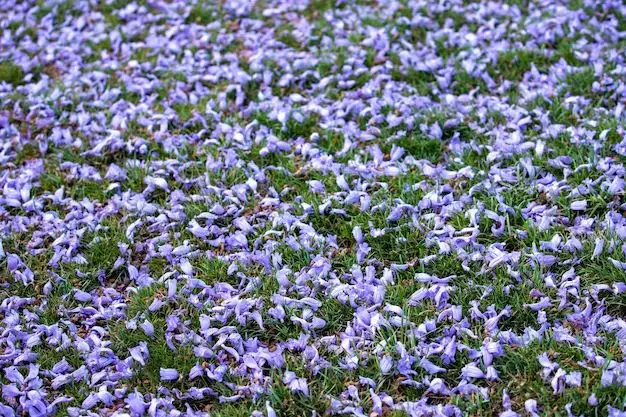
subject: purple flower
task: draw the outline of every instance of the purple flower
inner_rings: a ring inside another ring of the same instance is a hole
[[[435,374],[443,372],[446,372],[446,369],[438,366],[433,363],[427,359],[426,358],[422,358],[420,362],[420,366],[430,374]]]
[[[146,342],[139,342],[141,343],[137,346],[129,349],[132,358],[143,366],[145,366],[145,359],[146,361],[149,355],[148,348]]]
[[[91,297],[92,298],[90,294],[84,291],[80,290],[75,290],[74,294],[74,298],[78,301],[85,302],[91,301]]]
[[[168,368],[160,368],[160,377],[161,381],[174,381],[178,379],[179,378],[179,374],[177,370],[176,369]]]
[[[129,394],[125,401],[132,415],[136,416],[140,416],[144,414],[149,404],[144,401],[143,395],[136,390],[134,392]]]
[[[528,304],[524,304],[524,307],[537,311],[542,310],[548,308],[552,305],[552,300],[548,297],[542,297],[540,301],[533,303]]]
[[[480,378],[484,378],[485,376],[484,372],[474,364],[471,364],[471,363],[464,366],[461,371],[462,376],[466,379],[470,378],[474,378],[476,379]]]
[[[388,355],[384,355],[380,361],[379,360],[379,364],[380,370],[382,374],[389,374],[393,366],[393,361],[392,357]]]
[[[141,325],[141,327],[145,334],[150,337],[153,337],[155,332],[153,324],[148,320],[146,319]]]
[[[307,382],[304,378],[298,378],[293,371],[285,371],[283,378],[283,383],[289,387],[292,392],[298,392],[303,394],[307,397],[309,394],[309,390]]]

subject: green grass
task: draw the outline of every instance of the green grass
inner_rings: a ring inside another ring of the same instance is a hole
[[[592,87],[595,77],[593,69],[588,68],[581,71],[573,72],[566,75],[565,82],[569,93],[574,96],[583,96],[590,97],[593,93]]]
[[[432,93],[432,86],[435,79],[434,75],[429,72],[416,70],[409,68],[405,70],[401,69],[396,69],[392,70],[391,74],[393,81],[398,81],[405,82],[414,87],[420,95],[428,95]]]
[[[292,25],[287,24],[277,28],[277,33],[276,37],[277,41],[281,42],[288,47],[296,50],[301,49],[301,45],[297,38],[292,33],[294,29]]]
[[[469,73],[465,69],[458,68],[454,76],[453,80],[452,91],[457,95],[469,94],[471,92],[476,90],[483,94],[487,92],[488,90],[486,83],[480,78]]]
[[[193,263],[193,267],[197,270],[196,275],[197,277],[209,285],[220,282],[226,282],[236,286],[239,282],[238,278],[227,275],[229,264],[217,258],[207,258],[203,257]]]
[[[343,4],[334,0],[311,0],[308,4],[306,8],[303,12],[303,15],[307,17],[310,21],[318,18],[326,12],[331,11],[335,9],[340,8]]]
[[[217,17],[215,11],[210,8],[208,4],[200,3],[196,3],[191,9],[186,19],[186,23],[194,23],[206,25],[214,21]]]
[[[10,84],[17,85],[22,82],[25,75],[21,67],[10,61],[0,61],[0,82],[6,82]]]
[[[540,51],[526,50],[520,50],[508,50],[500,53],[494,66],[488,70],[490,74],[493,78],[500,77],[504,79],[517,82],[521,81],[525,73],[531,70],[533,64],[538,71],[546,73],[554,61]]]
[[[399,146],[405,149],[407,153],[419,160],[424,159],[436,164],[441,158],[444,145],[440,140],[434,139],[430,139],[416,135],[417,136],[403,138],[395,142]]]
[[[173,351],[168,345],[165,338],[166,316],[176,312],[168,304],[157,312],[145,314],[145,318],[152,322],[155,332],[153,337],[147,337],[139,325],[137,330],[126,329],[125,320],[110,321],[108,326],[112,349],[119,357],[124,358],[130,356],[129,349],[138,345],[142,342],[147,342],[149,357],[144,367],[136,365],[132,382],[137,386],[142,386],[149,391],[156,391],[160,383],[160,368],[177,368],[186,381],[190,369],[196,364],[197,360],[193,354],[193,348],[189,343],[183,344],[175,342],[177,348]],[[161,286],[142,287],[132,295],[128,303],[127,314],[129,318],[147,311],[148,307],[156,297],[163,297],[164,291]],[[191,306],[183,306],[185,319],[191,319],[194,327],[199,326],[198,319],[199,312]],[[174,382],[168,384],[174,387],[186,382]],[[138,320],[138,324],[142,323],[144,319]]]
[[[568,402],[573,404],[572,411],[579,415],[599,415],[598,412],[605,413],[607,405],[618,406],[626,400],[626,389],[620,388],[602,388],[599,381],[601,370],[591,371],[581,367],[576,363],[584,358],[581,349],[567,344],[547,340],[542,342],[536,342],[525,348],[508,349],[505,355],[496,361],[498,371],[516,409],[521,409],[525,400],[531,398],[536,399],[546,415],[558,415]],[[550,353],[551,359],[557,362],[567,371],[580,371],[583,375],[583,384],[581,388],[566,388],[563,395],[554,395],[548,381],[543,381],[540,374],[542,368],[536,356],[546,351]],[[601,349],[608,355],[607,359],[613,355],[611,351],[615,352],[615,342],[610,342]],[[587,402],[588,397],[591,392],[596,393],[599,403],[597,407],[590,406]]]
[[[113,350],[121,357],[130,357],[129,349],[138,345],[141,341],[146,341],[150,355],[144,367],[137,365],[134,377],[129,383],[150,392],[155,392],[160,385],[160,368],[176,368],[185,380],[197,360],[193,353],[192,347],[188,345],[179,345],[173,352],[166,342],[162,330],[165,326],[165,321],[161,319],[155,319],[151,322],[155,325],[155,338],[147,338],[141,329],[133,331],[125,328],[124,324],[110,323],[109,328]],[[173,387],[183,387],[185,383],[175,381],[164,384]]]

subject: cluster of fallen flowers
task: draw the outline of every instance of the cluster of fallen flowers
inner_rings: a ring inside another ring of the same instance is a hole
[[[96,415],[165,416],[241,415],[268,416],[339,414],[363,416],[550,415],[622,415],[626,393],[626,227],[624,193],[626,145],[626,6],[620,1],[388,1],[241,1],[204,2],[162,1],[0,1],[0,369],[0,416]]]

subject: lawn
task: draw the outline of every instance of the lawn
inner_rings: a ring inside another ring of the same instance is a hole
[[[447,0],[138,0],[27,0],[0,4],[0,417],[30,416],[281,417],[350,415],[359,417],[502,416],[626,416],[626,4],[621,0],[499,0],[489,1]]]

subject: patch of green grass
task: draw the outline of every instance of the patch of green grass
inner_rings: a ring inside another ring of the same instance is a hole
[[[6,82],[10,84],[17,85],[22,82],[24,77],[24,73],[21,67],[11,61],[2,61],[0,64],[0,82]]]
[[[318,147],[328,154],[335,154],[341,151],[344,145],[345,139],[342,133],[333,131],[324,131],[320,136],[317,142]]]
[[[286,45],[287,47],[298,50],[301,49],[302,45],[298,40],[293,34],[294,28],[292,25],[287,24],[279,26],[276,30],[277,32],[276,39],[280,42]]]
[[[459,53],[468,47],[460,47],[455,44],[450,42],[449,35],[445,33],[434,39],[435,48],[437,56],[441,58],[446,62],[450,62],[450,58],[456,57]],[[423,37],[426,38],[427,29],[421,28],[424,33]]]
[[[394,81],[405,82],[414,87],[420,95],[426,96],[432,94],[432,84],[434,83],[435,79],[434,75],[430,72],[416,70],[412,68],[406,69],[392,69],[391,76]]]
[[[46,192],[53,193],[65,185],[65,180],[63,175],[59,172],[46,172],[39,178],[41,192]]]
[[[326,323],[325,327],[320,331],[327,335],[336,334],[346,329],[348,323],[353,319],[354,311],[352,307],[332,298],[325,298],[320,308],[316,313],[317,316],[324,319]]]
[[[312,257],[310,253],[304,250],[295,250],[287,246],[283,246],[280,251],[281,257],[284,264],[294,271],[299,271],[306,267],[310,266],[311,260],[312,262]]]
[[[106,37],[102,41],[95,43],[89,42],[91,49],[91,55],[90,59],[95,60],[100,59],[102,52],[110,52],[113,50],[110,38]]]
[[[481,93],[485,93],[489,91],[486,84],[482,79],[475,76],[469,73],[465,69],[457,68],[453,78],[452,90],[455,95],[459,95],[468,94],[472,91],[477,90]]]
[[[298,137],[302,137],[306,138],[310,137],[312,133],[318,130],[319,116],[315,112],[309,115],[305,115],[301,122],[299,121],[292,117],[291,117],[285,122],[284,126],[280,122],[269,117],[269,114],[262,112],[256,112],[253,118],[262,124],[271,128],[276,135],[284,139],[288,139],[292,140]]]
[[[540,51],[536,51],[523,49],[511,50],[501,52],[494,66],[490,67],[488,71],[492,78],[496,79],[500,77],[509,80],[517,82],[521,81],[525,73],[529,72],[533,65],[541,72],[546,72],[554,61]]]
[[[80,252],[86,260],[86,264],[78,263],[60,263],[56,272],[66,280],[68,286],[65,292],[69,292],[72,287],[90,291],[101,285],[103,279],[110,283],[125,279],[125,268],[114,270],[112,268],[119,255],[117,244],[127,242],[125,235],[125,226],[118,223],[117,218],[102,219],[97,229],[86,231],[81,240]],[[41,265],[32,270],[46,271],[49,267]],[[42,262],[47,262],[47,257],[39,256]]]
[[[127,168],[127,177],[125,181],[124,180],[124,185],[134,192],[142,192],[146,187],[144,179],[147,174],[147,170],[145,167],[138,165],[134,165]]]
[[[388,264],[395,263],[402,264],[413,261],[426,255],[423,236],[408,227],[404,227],[394,232],[387,232],[383,235],[377,237],[367,236],[366,239],[371,248],[370,256],[373,258],[382,259]]]
[[[602,148],[600,154],[602,156],[606,156],[615,157],[616,155],[614,150],[614,146],[619,143],[622,139],[621,135],[618,132],[622,129],[626,129],[626,123],[614,117],[606,117],[599,120],[595,128],[598,136],[604,131],[608,131],[602,142]]]
[[[208,173],[209,178],[212,184],[218,184],[228,188],[230,188],[235,185],[245,183],[249,177],[245,169],[237,168],[232,168],[227,170],[221,169]]]
[[[209,4],[201,3],[196,3],[191,9],[186,19],[186,23],[208,24],[212,22],[217,19],[216,12],[207,5]]]
[[[265,410],[266,401],[282,417],[294,417],[309,416],[313,412],[320,414],[327,410],[330,403],[330,396],[338,397],[349,383],[357,384],[358,376],[353,373],[343,370],[336,366],[332,366],[321,370],[317,375],[313,376],[302,359],[288,354],[286,367],[300,377],[308,379],[309,396],[292,392],[282,381],[282,370],[272,370],[272,383],[267,394],[262,394],[255,400],[247,400],[234,404],[208,404],[206,410],[213,417],[240,417],[249,416],[253,410]],[[369,395],[364,391],[364,395]]]
[[[103,15],[105,19],[110,26],[115,26],[119,25],[120,21],[118,17],[114,14],[117,10],[121,9],[127,5],[127,0],[112,0],[105,2],[100,2],[97,8]],[[138,3],[142,4],[145,0],[140,0]]]
[[[342,8],[345,4],[342,2],[338,2],[335,0],[310,0],[302,14],[310,20],[317,19],[326,12],[329,11]]]
[[[595,77],[594,70],[591,68],[587,68],[581,71],[573,72],[568,73],[565,78],[565,82],[567,85],[567,89],[569,93],[573,96],[582,96],[589,97],[593,95],[593,91],[592,88]]]
[[[433,139],[429,139],[420,135],[416,135],[412,136],[408,136],[394,142],[397,145],[405,149],[406,152],[418,160],[425,159],[433,163],[437,163],[443,155],[444,144],[441,140]]]
[[[177,345],[175,350],[170,349],[166,342],[163,331],[166,327],[165,319],[149,317],[155,328],[155,335],[151,338],[145,335],[141,329],[135,330],[130,330],[125,327],[124,323],[120,322],[109,323],[109,332],[114,352],[123,358],[130,356],[129,349],[138,345],[142,342],[147,342],[150,357],[146,362],[146,366],[136,366],[133,380],[128,382],[136,386],[141,387],[149,392],[156,392],[160,384],[160,368],[176,368],[185,381],[190,371],[197,361],[191,345]],[[182,381],[174,381],[166,384],[173,387],[182,387],[186,383]]]
[[[567,126],[573,126],[578,124],[579,117],[574,112],[567,108],[562,99],[558,97],[554,97],[549,99],[541,97],[534,100],[529,107],[531,109],[538,109],[549,112],[549,116],[553,123],[559,124],[563,124]]]
[[[318,63],[317,70],[318,72],[322,78],[326,77],[330,75],[331,75],[333,68],[333,63],[325,61],[321,61]]]
[[[176,103],[171,106],[175,111],[179,118],[180,122],[184,123],[192,118],[196,112],[201,112],[204,108],[206,104],[206,100],[202,100],[201,102],[196,104],[186,103]]]
[[[437,23],[438,23],[440,27],[444,27],[450,25],[457,31],[461,29],[462,27],[467,26],[471,31],[475,29],[475,24],[469,22],[466,15],[459,11],[454,10],[450,9],[444,9],[446,10],[436,12],[431,15]],[[425,10],[430,16],[431,12],[427,10]]]
[[[108,182],[80,181],[72,185],[70,190],[72,198],[78,201],[82,200],[86,198],[93,202],[99,202],[104,203],[108,200],[108,196],[106,194],[106,190]]]
[[[255,402],[251,400],[241,401],[236,403],[208,404],[205,409],[211,417],[250,417],[254,411],[260,410],[264,410],[265,405],[261,399],[259,400]]]
[[[39,1],[36,6],[36,10],[34,13],[35,18],[39,21],[44,17],[50,13],[52,9],[52,6],[48,5],[43,1]]]
[[[40,153],[39,149],[37,145],[32,143],[26,143],[19,151],[18,149],[15,159],[15,165],[20,166],[25,162],[39,157]]]
[[[542,415],[558,415],[569,402],[573,405],[572,412],[576,415],[597,415],[597,411],[606,411],[606,405],[618,406],[626,400],[626,388],[620,387],[601,388],[600,383],[601,370],[590,370],[582,367],[577,363],[585,358],[582,350],[566,343],[558,343],[548,338],[540,342],[534,342],[527,347],[517,348],[508,348],[504,356],[497,359],[495,363],[502,382],[499,387],[498,392],[505,387],[511,398],[513,409],[522,411],[524,402],[528,399],[536,399],[542,410]],[[560,395],[554,395],[548,380],[544,381],[540,373],[542,368],[537,359],[538,355],[547,351],[551,358],[567,371],[580,371],[583,375],[582,379],[583,385],[579,388],[568,388]],[[594,407],[588,404],[587,400],[590,393],[595,393],[598,399],[599,405]],[[605,349],[614,349],[610,343]]]
[[[77,10],[74,9],[74,0],[66,0],[57,4],[55,10],[55,14],[54,21],[56,25],[62,24],[68,16],[77,13]]]
[[[354,240],[352,236],[352,227],[349,221],[341,215],[329,213],[321,214],[316,211],[307,218],[307,220],[315,230],[318,233],[325,236],[335,236],[340,247],[349,248],[353,246]]]
[[[134,50],[130,56],[130,60],[135,60],[141,63],[149,62],[150,63],[156,63],[158,56],[153,49],[145,47],[141,47]]]
[[[218,258],[211,258],[201,257],[193,263],[193,266],[196,271],[196,276],[207,284],[210,285],[220,282],[226,282],[232,285],[237,286],[239,279],[235,276],[229,276],[227,272],[230,265]]]
[[[137,291],[132,293],[127,303],[127,317],[132,318],[141,313],[147,312],[150,305],[155,299],[160,299],[164,298],[165,292],[164,287],[158,284],[154,284],[154,285],[138,288]]]
[[[593,247],[591,241],[585,245],[584,251],[581,257],[583,261],[577,271],[581,277],[581,287],[588,288],[595,284],[606,284],[610,285],[621,282],[626,282],[626,272],[614,266],[606,257],[606,255],[592,259]],[[626,298],[621,294],[617,294],[605,292],[603,295],[604,302],[608,313],[620,317],[626,315]],[[609,256],[620,259],[622,257],[619,253],[613,253]],[[608,241],[605,238],[605,246]]]
[[[44,344],[46,343],[33,347],[33,352],[39,354],[38,363],[42,369],[51,369],[53,366],[64,358],[69,364],[75,368],[79,368],[83,363],[83,359],[80,353],[73,347],[63,350],[58,350],[54,347]]]
[[[269,397],[272,404],[276,404],[275,409],[280,410],[281,416],[290,417],[297,417],[309,415],[313,409],[321,413],[327,409],[330,402],[329,395],[333,395],[338,396],[345,386],[345,373],[338,368],[332,367],[323,370],[314,378],[308,378],[310,395],[308,396],[298,393],[294,393],[286,386],[282,383],[281,376],[282,372],[275,370],[272,374],[274,383]],[[292,367],[297,376],[301,376],[305,370]]]
[[[166,292],[161,285],[155,285],[148,287],[144,287],[131,294],[127,304],[127,317],[131,318],[139,314],[145,315],[145,319],[149,320],[154,325],[154,333],[152,337],[146,335],[139,325],[136,330],[127,329],[125,320],[109,321],[108,326],[109,337],[111,342],[111,348],[121,359],[130,356],[129,349],[138,345],[142,342],[146,342],[149,352],[149,358],[146,362],[146,366],[135,366],[135,374],[129,382],[135,386],[142,386],[150,392],[155,392],[161,384],[160,379],[160,368],[176,368],[182,377],[180,381],[174,381],[165,385],[179,388],[203,385],[202,380],[188,381],[187,376],[190,370],[198,360],[193,353],[193,345],[185,343],[174,342],[176,349],[172,350],[165,339],[166,317],[175,312],[179,313],[184,320],[189,320],[189,327],[198,328],[200,311],[184,301],[172,301],[175,305],[167,304],[155,312],[148,312],[148,307],[155,298],[163,298]],[[140,318],[139,323],[143,322],[144,318]]]
[[[366,84],[372,79],[372,75],[368,72],[362,72],[354,79],[354,83],[353,88],[358,89],[362,87]]]

